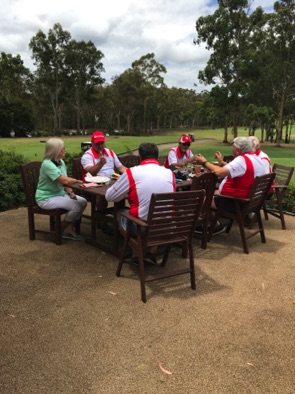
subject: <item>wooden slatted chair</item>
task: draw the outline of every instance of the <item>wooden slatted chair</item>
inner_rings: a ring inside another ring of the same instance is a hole
[[[122,164],[123,165],[128,168],[139,165],[140,162],[139,157],[138,155],[127,155],[123,156],[119,156],[119,159]]]
[[[197,222],[197,225],[202,225],[201,247],[206,250],[207,246],[207,242],[209,221],[212,219],[211,207],[211,203],[217,182],[218,178],[215,174],[208,172],[202,174],[198,176],[193,177],[192,185],[191,186],[191,190],[205,190],[206,194]]]
[[[275,180],[274,193],[271,198],[266,200],[263,206],[264,216],[267,221],[268,219],[268,214],[280,219],[281,221],[281,226],[283,230],[287,228],[286,227],[282,203],[286,192],[290,183],[294,171],[294,167],[291,167],[278,164],[274,164],[273,169],[274,174],[275,172]]]
[[[261,243],[266,243],[263,225],[260,212],[267,196],[273,180],[275,177],[275,173],[256,177],[251,188],[248,198],[238,198],[224,195],[220,195],[221,199],[220,205],[216,211],[210,229],[208,237],[208,242],[211,239],[213,231],[218,219],[222,217],[229,219],[229,223],[226,230],[228,234],[235,220],[238,224],[244,252],[249,255],[249,251],[247,243],[247,239],[259,233],[261,238]],[[244,227],[244,218],[250,213],[255,213],[257,219],[258,229],[254,229],[253,231],[247,230],[247,236]],[[228,200],[233,200],[235,207],[235,213],[229,213],[223,210],[224,204]]]
[[[35,195],[38,183],[41,165],[41,162],[36,161],[20,165],[20,171],[21,173],[28,212],[29,234],[30,240],[35,240],[35,233],[50,234],[54,234],[56,244],[61,246],[62,242],[61,218],[67,211],[63,209],[44,210],[39,207],[36,202]],[[50,222],[50,231],[36,229],[35,222],[35,216],[36,214],[49,216]]]
[[[234,156],[232,155],[226,155],[223,157],[223,161],[227,163],[231,162],[234,158]]]
[[[117,270],[115,275],[120,276],[123,263],[126,262],[124,256],[129,244],[137,253],[139,257],[139,269],[141,289],[141,300],[146,303],[146,293],[145,284],[152,281],[160,279],[188,273],[190,274],[191,285],[192,289],[196,289],[195,280],[195,276],[193,246],[193,239],[196,220],[199,215],[205,192],[203,191],[188,191],[184,192],[179,192],[152,194],[147,221],[142,221],[126,213],[122,213],[128,220],[127,231],[120,230],[124,238],[124,242]],[[160,274],[146,277],[145,274],[144,257],[148,248],[166,245],[166,249],[162,261],[161,265],[165,266],[169,253],[172,244],[181,244],[184,251],[189,253],[189,268],[161,273]],[[131,226],[133,222],[137,228],[137,237],[131,237]]]
[[[72,163],[72,173],[74,178],[78,180],[82,180],[82,174],[81,157],[76,157],[78,158],[73,158]],[[91,202],[91,196],[85,192],[79,192],[80,196],[84,197],[88,202]],[[91,216],[83,213],[81,217],[86,219],[91,220]]]
[[[163,166],[164,166],[166,159],[166,155],[159,155],[158,157],[158,161],[162,167]]]

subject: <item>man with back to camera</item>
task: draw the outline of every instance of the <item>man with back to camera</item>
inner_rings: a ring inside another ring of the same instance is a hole
[[[95,131],[92,135],[91,141],[92,143],[92,147],[86,151],[83,155],[81,159],[82,171],[82,179],[85,180],[85,175],[89,172],[93,176],[104,176],[110,178],[116,168],[121,174],[127,169],[122,164],[113,150],[105,148],[106,140],[104,133],[100,131]],[[97,197],[97,209],[103,209],[107,208],[107,202],[103,197],[101,198]],[[101,228],[103,232],[110,235],[113,233],[113,229],[106,223],[102,223]]]
[[[121,176],[107,191],[105,197],[107,201],[113,201],[117,202],[127,197],[130,205],[129,214],[142,220],[146,220],[147,217],[152,193],[162,193],[175,192],[176,188],[175,177],[173,172],[160,165],[158,161],[158,147],[152,143],[142,143],[139,148],[140,165],[127,169]],[[125,231],[127,228],[127,219],[121,216],[119,211],[118,217],[119,227]],[[153,254],[154,250],[149,253],[151,261],[155,262],[156,258]],[[133,227],[133,235],[136,235],[136,226]],[[135,254],[133,252],[133,258],[136,258]]]
[[[257,176],[265,175],[265,167],[260,157],[253,152],[252,143],[248,137],[238,137],[233,140],[232,149],[234,160],[221,167],[208,162],[204,156],[200,155],[196,155],[196,160],[206,169],[214,173],[219,177],[224,178],[215,192],[211,205],[212,208],[217,209],[220,204],[221,199],[217,195],[222,194],[231,196],[244,198],[248,197],[251,188],[255,178]],[[228,212],[235,212],[234,203],[232,200],[227,200],[224,205],[224,210]],[[213,233],[217,234],[219,229],[220,228],[216,228]],[[221,226],[219,223],[217,227]]]
[[[191,138],[187,135],[183,135],[180,139],[178,143],[178,147],[172,148],[170,149],[168,154],[164,165],[167,168],[175,168],[175,166],[181,167],[185,167],[188,164],[192,163],[196,160],[190,148],[191,142]]]

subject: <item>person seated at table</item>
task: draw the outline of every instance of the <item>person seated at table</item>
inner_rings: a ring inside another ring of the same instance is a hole
[[[264,164],[266,173],[272,173],[272,168],[270,159],[268,155],[260,149],[260,142],[258,138],[254,136],[251,136],[247,138],[249,138],[252,144],[252,149],[262,160]]]
[[[100,131],[95,131],[92,135],[91,142],[92,140],[92,147],[86,151],[83,155],[81,159],[82,171],[82,179],[85,180],[85,175],[89,172],[93,176],[104,176],[110,178],[114,172],[115,169],[119,171],[119,173],[123,173],[126,169],[122,164],[118,158],[114,151],[106,148],[106,139],[104,133]],[[107,203],[104,198],[97,198],[97,205],[98,209],[107,209]],[[113,232],[112,228],[106,223],[101,223],[101,228],[104,233],[111,235]]]
[[[158,161],[158,146],[152,143],[142,143],[139,147],[139,151],[140,165],[127,169],[123,174],[107,191],[105,197],[107,201],[113,201],[118,202],[127,197],[130,206],[129,214],[145,221],[147,217],[152,193],[161,193],[176,192],[175,176],[173,172],[160,165]],[[127,219],[121,215],[119,210],[118,219],[119,227],[125,232],[127,228]],[[155,250],[150,250],[149,257],[153,262],[157,262],[154,254]],[[132,235],[136,236],[136,226],[132,226]],[[134,253],[132,258],[137,258]]]
[[[112,175],[115,169],[122,173],[126,170],[126,167],[122,165],[122,164],[113,150],[106,148],[106,139],[104,133],[100,131],[95,131],[92,135],[91,139],[92,147],[86,151],[83,155],[81,159],[83,181],[87,172],[89,172],[92,176],[103,176],[111,178]]]
[[[164,165],[166,168],[175,169],[176,165],[178,167],[184,167],[191,163],[195,162],[195,156],[190,149],[191,141],[190,137],[187,135],[183,135],[180,139],[178,143],[178,147],[175,147],[170,149],[165,161]]]
[[[46,142],[44,158],[41,166],[39,179],[36,191],[36,201],[39,207],[45,210],[49,210],[61,208],[68,211],[65,215],[64,221],[62,224],[62,237],[73,240],[83,240],[84,238],[80,235],[76,233],[74,228],[76,221],[80,219],[83,212],[88,202],[82,197],[75,195],[70,185],[77,182],[82,184],[82,181],[67,176],[67,172],[65,164],[62,159],[65,155],[65,149],[63,140],[56,138],[51,138]]]
[[[243,198],[248,197],[252,185],[256,176],[260,176],[266,174],[264,165],[260,157],[253,152],[252,147],[252,143],[248,137],[238,137],[233,140],[232,149],[234,160],[222,167],[213,164],[207,161],[205,157],[201,155],[196,155],[196,159],[206,170],[215,173],[219,178],[224,178],[219,185],[219,188],[215,192],[211,205],[212,209],[217,209],[219,206],[221,201],[220,194]],[[228,212],[235,212],[234,201],[227,200],[224,205],[223,209]],[[213,233],[217,233],[218,228],[215,228]],[[217,227],[221,226],[219,223]]]

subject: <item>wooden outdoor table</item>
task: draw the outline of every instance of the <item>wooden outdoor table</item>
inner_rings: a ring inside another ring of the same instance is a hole
[[[85,188],[77,183],[71,184],[71,188],[75,191],[78,191],[84,193],[91,197],[91,235],[90,239],[86,239],[87,243],[97,247],[107,252],[117,256],[119,252],[118,243],[119,237],[119,233],[117,219],[117,213],[119,209],[123,206],[125,199],[119,202],[114,202],[114,235],[111,240],[110,245],[105,242],[105,240],[97,239],[96,234],[98,217],[104,215],[105,209],[99,210],[97,208],[97,197],[105,198],[106,192],[116,181],[110,181],[110,183],[106,185],[89,188]]]

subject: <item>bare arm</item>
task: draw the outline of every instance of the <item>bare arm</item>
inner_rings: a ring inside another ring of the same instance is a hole
[[[96,176],[97,174],[102,168],[106,163],[107,162],[105,158],[105,157],[102,156],[97,164],[93,164],[95,165],[85,167],[85,172],[88,173],[88,171],[91,175]]]
[[[122,166],[117,167],[117,169],[121,174],[125,172],[127,168],[125,166],[121,165]]]
[[[195,155],[196,157],[196,161],[201,164],[203,165],[203,167],[217,175],[219,177],[223,177],[230,176],[230,173],[227,167],[221,167],[217,165],[215,165],[207,161],[205,157],[201,155]]]

